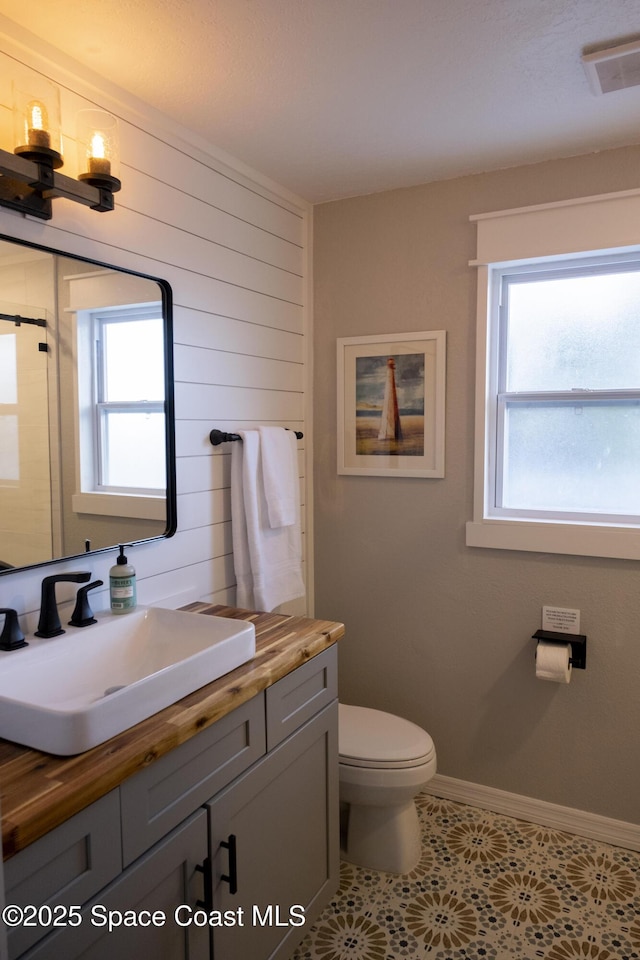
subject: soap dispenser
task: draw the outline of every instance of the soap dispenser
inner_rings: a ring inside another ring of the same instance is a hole
[[[136,575],[135,568],[128,561],[124,551],[124,545],[119,546],[120,553],[115,564],[109,569],[110,591],[110,602],[111,612],[115,614],[125,613],[135,608],[137,603],[136,592]]]

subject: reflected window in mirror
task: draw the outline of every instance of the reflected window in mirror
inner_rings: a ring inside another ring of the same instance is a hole
[[[160,302],[143,306],[122,306],[100,311],[82,311],[78,317],[79,329],[86,328],[88,335],[78,338],[88,354],[78,366],[91,374],[79,388],[80,403],[79,420],[84,425],[80,435],[82,492],[161,497],[166,496],[165,407],[163,364],[164,342],[161,306]]]
[[[0,331],[0,485],[19,481],[19,460],[17,402],[17,351],[16,334]]]

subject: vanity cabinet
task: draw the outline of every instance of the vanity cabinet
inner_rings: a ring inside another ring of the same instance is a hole
[[[162,960],[285,960],[336,889],[339,869],[337,701],[337,650],[334,644],[147,767],[5,863],[6,903],[75,907],[74,926],[17,928],[9,933],[9,960],[108,960],[136,960],[145,955]],[[109,911],[133,911],[148,924],[107,930],[105,923]]]

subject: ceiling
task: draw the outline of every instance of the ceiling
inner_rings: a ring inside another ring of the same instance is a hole
[[[218,147],[313,203],[640,142],[640,86],[597,97],[591,92],[580,60],[583,50],[640,38],[640,0],[99,0],[37,0],[37,18],[32,1],[0,0],[0,12]]]

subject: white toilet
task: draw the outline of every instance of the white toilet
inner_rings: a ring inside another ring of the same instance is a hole
[[[407,873],[415,867],[421,855],[421,835],[414,798],[436,773],[436,754],[433,742],[428,733],[412,722],[382,711],[339,703],[339,780],[343,842],[342,856],[350,862],[373,869],[394,873]]]

